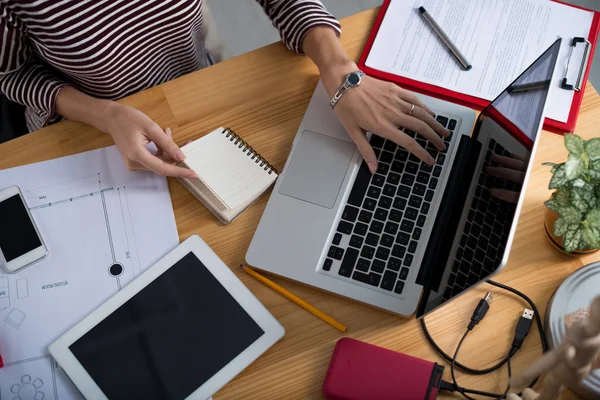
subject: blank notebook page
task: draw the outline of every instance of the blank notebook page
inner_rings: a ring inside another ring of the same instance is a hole
[[[266,189],[277,177],[276,173],[265,170],[265,165],[261,166],[261,162],[256,163],[257,159],[243,151],[245,147],[239,148],[240,143],[235,144],[236,139],[229,140],[233,137],[227,137],[224,128],[220,128],[183,147],[182,150],[186,156],[185,164],[196,173],[206,185],[228,208],[232,209],[246,205],[256,194]]]

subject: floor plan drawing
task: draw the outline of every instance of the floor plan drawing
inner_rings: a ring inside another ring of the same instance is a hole
[[[0,370],[0,399],[43,399],[48,400],[81,399],[80,394],[48,353],[48,346],[92,311],[120,290],[179,243],[167,183],[164,178],[144,172],[128,172],[116,148],[110,147],[82,154],[8,170],[0,171],[0,188],[15,185],[19,185],[48,249],[49,255],[39,262],[14,274],[0,273],[0,334],[5,367]]]

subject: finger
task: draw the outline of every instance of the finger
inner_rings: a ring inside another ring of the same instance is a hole
[[[181,162],[185,160],[185,156],[183,152],[173,141],[171,137],[160,129],[158,126],[154,126],[146,132],[149,139],[151,140],[160,148],[174,160]]]
[[[528,156],[517,154],[511,154],[510,156],[515,159],[528,162],[530,158],[530,156]]]
[[[422,136],[430,141],[440,152],[446,149],[446,145],[444,144],[443,140],[428,124],[421,120],[417,118],[403,114],[398,115],[398,121],[396,121],[399,125],[412,131],[416,132]]]
[[[450,135],[449,131],[442,126],[434,117],[425,110],[419,106],[415,106],[414,110],[410,116],[415,117],[423,121],[429,125],[437,134],[445,137]],[[400,100],[404,111],[405,110],[405,114],[409,115],[412,105],[408,103],[403,100]]]
[[[146,151],[142,151],[138,156],[137,161],[148,169],[160,175],[164,176],[168,176],[188,178],[197,178],[197,174],[192,171],[192,170],[174,165],[169,164],[161,159],[154,156]]]
[[[436,114],[430,109],[413,93],[407,91],[403,89],[400,89],[400,97],[404,100],[411,103],[412,104],[414,104],[424,110],[433,117]]]
[[[388,139],[393,141],[407,150],[423,161],[430,165],[435,165],[435,159],[422,147],[417,143],[415,139],[407,135],[400,130],[392,126],[390,126],[381,134]]]
[[[492,160],[506,167],[516,170],[524,171],[527,169],[528,161],[521,160],[510,157],[495,155],[497,154],[492,154]]]
[[[522,183],[525,178],[525,172],[520,171],[506,168],[498,167],[487,167],[486,172],[488,175],[508,180],[518,183]]]
[[[363,158],[367,164],[371,173],[374,175],[378,167],[377,157],[374,152],[365,134],[359,127],[354,127],[350,129],[346,128],[354,141],[357,147]]]
[[[493,189],[489,189],[491,196],[504,201],[510,202],[515,204],[518,203],[520,193],[518,192],[509,191],[504,189],[500,189],[492,188]]]

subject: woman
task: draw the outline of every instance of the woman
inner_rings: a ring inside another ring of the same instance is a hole
[[[194,172],[176,166],[174,162],[183,160],[183,153],[158,125],[140,111],[112,101],[210,65],[211,61],[204,43],[203,0],[112,0],[108,1],[42,0],[0,0],[0,92],[13,101],[25,105],[27,125],[31,132],[64,117],[91,125],[111,135],[129,169],[148,169],[162,175],[192,177]],[[412,139],[397,129],[401,126],[418,132],[432,142],[441,150],[445,147],[439,136],[448,134],[434,119],[431,112],[414,95],[390,84],[364,76],[361,85],[348,91],[335,106],[336,113],[356,143],[373,173],[377,167],[377,159],[363,131],[370,131],[397,142],[426,162],[433,163],[431,156]],[[318,0],[257,0],[271,19],[288,48],[310,57],[318,67],[327,92],[333,96],[349,74],[358,70],[338,41],[340,25]],[[169,157],[154,156],[145,148],[150,141]]]

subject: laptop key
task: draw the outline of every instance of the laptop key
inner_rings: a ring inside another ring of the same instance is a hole
[[[369,280],[367,283],[373,286],[379,286],[381,279],[381,275],[373,272],[372,271],[369,275]]]
[[[379,234],[382,232],[384,225],[382,222],[375,220],[371,223],[369,230],[378,234]]]
[[[352,279],[367,284],[369,283],[369,274],[360,272],[361,271],[355,271],[352,275]]]
[[[386,224],[384,229],[386,233],[390,234],[391,235],[395,235],[398,230],[399,225],[397,223],[390,221],[389,220]]]
[[[406,253],[406,247],[398,245],[394,245],[392,252],[392,254],[394,257],[403,258]]]
[[[370,143],[372,147],[381,148],[383,145],[385,141],[385,139],[381,137],[374,134],[372,134],[370,141]]]
[[[402,218],[402,212],[395,209],[390,210],[389,219],[396,222],[400,222]]]
[[[373,216],[373,213],[366,210],[361,210],[359,216],[358,215],[358,220],[365,223],[369,223],[371,220]]]
[[[400,179],[400,175],[396,173],[392,172],[390,172],[387,177],[387,182],[393,185],[397,185],[399,183]]]
[[[336,252],[337,247],[332,245],[332,247],[331,245],[328,251],[328,257],[335,257],[333,256],[337,253]]]
[[[381,193],[381,189],[377,187],[373,186],[370,186],[367,191],[367,196],[377,199],[380,195]]]
[[[388,164],[391,163],[394,157],[394,154],[390,152],[386,151],[383,151],[380,156],[379,159],[380,162],[383,162]]]
[[[372,263],[372,265],[371,270],[374,272],[383,273],[385,269],[386,264],[384,261],[376,259],[374,259]]]
[[[383,148],[388,151],[395,152],[397,148],[397,144],[390,140],[387,140],[385,143]]]
[[[441,174],[441,167],[438,165],[437,164],[433,170],[433,173],[432,173],[434,177],[439,177]]]
[[[371,247],[372,246],[365,245],[362,249],[360,254],[362,258],[363,257],[368,259],[372,259],[375,253],[375,248]]]
[[[359,253],[358,249],[351,248],[347,248],[339,270],[339,275],[346,277],[350,277],[355,266]]]
[[[408,253],[404,259],[404,265],[408,267],[410,267],[412,263],[413,259],[413,255]]]
[[[449,129],[447,130],[453,130],[455,129],[457,124],[457,120],[453,119],[451,119],[448,124],[447,128]]]
[[[351,192],[348,199],[348,204],[360,207],[369,183],[371,177],[371,173],[367,164],[363,161],[360,167],[357,175]]]
[[[378,163],[378,167],[376,172],[379,174],[386,175],[389,169],[389,164],[383,163],[379,162],[381,163]]]
[[[421,137],[417,137],[416,139],[415,137],[416,142],[422,147],[425,148],[427,144],[427,141]]]
[[[339,233],[335,233],[332,243],[335,245],[339,245],[341,241],[342,237],[343,236]]]
[[[374,175],[373,176],[371,182],[374,185],[378,187],[382,187],[383,186],[385,182],[385,177],[383,176],[378,173]]]
[[[404,170],[404,163],[399,161],[394,161],[391,165],[391,171],[398,173],[402,173]]]
[[[330,271],[331,267],[333,263],[333,260],[329,258],[327,258],[324,263],[323,266],[323,270],[326,271]]]
[[[404,210],[404,207],[405,209],[407,203],[406,199],[405,199],[401,197],[396,197],[393,203],[393,207],[400,210]]]
[[[425,201],[422,205],[421,209],[421,213],[426,215],[428,213],[430,206],[430,204],[426,202]]]
[[[421,206],[422,200],[421,198],[415,195],[411,195],[408,202],[408,205],[415,208],[419,208]]]
[[[378,245],[379,240],[379,236],[373,233],[368,233],[365,240],[365,243],[374,247]]]
[[[406,233],[400,231],[396,237],[396,243],[398,243],[402,245],[406,245],[408,244],[410,239],[410,235]]]
[[[413,189],[413,193],[419,196],[423,196],[425,194],[426,190],[426,186],[422,184],[418,183],[414,185]]]
[[[363,258],[359,258],[357,263],[356,265],[356,269],[363,272],[369,272],[370,266],[371,265],[370,261],[367,260]]]
[[[417,219],[418,214],[418,210],[412,207],[407,207],[407,208],[404,215],[405,215],[405,219],[406,218],[413,221]]]
[[[419,166],[417,163],[412,162],[408,162],[406,166],[405,171],[412,174],[416,174],[418,172]]]
[[[361,236],[356,235],[352,235],[350,239],[349,245],[353,247],[360,248],[361,248],[362,244],[363,244],[364,238]]]
[[[378,205],[383,208],[388,209],[391,207],[393,201],[391,197],[383,196],[382,196],[379,201]]]
[[[411,186],[413,185],[415,178],[415,176],[414,175],[405,173],[402,177],[401,181],[403,185]]]
[[[431,189],[435,189],[437,185],[438,181],[438,179],[436,178],[431,178],[431,179],[428,186]]]
[[[431,173],[433,167],[428,164],[421,162],[420,169],[422,171],[427,173]]]
[[[397,195],[404,198],[408,198],[410,194],[411,190],[411,189],[409,186],[401,185],[398,188],[398,190]]]
[[[377,204],[377,202],[373,199],[368,197],[364,200],[363,204],[363,208],[373,211],[375,208]]]
[[[387,234],[383,234],[381,238],[381,240],[380,244],[383,246],[390,247],[393,245],[394,241],[394,237],[390,235]]]
[[[388,270],[387,270],[383,276],[383,278],[381,284],[381,288],[386,289],[384,290],[392,291],[396,282],[398,278],[398,274],[392,271]]]
[[[340,248],[337,248],[333,257],[338,260],[341,260],[343,256],[344,252],[344,249]]]
[[[348,234],[348,235],[352,233],[353,225],[350,223],[346,221],[340,221],[338,225],[337,231],[341,233]]]
[[[387,260],[390,254],[390,249],[385,247],[378,247],[377,251],[376,252],[375,257],[383,260]]]
[[[388,212],[384,209],[380,208],[376,208],[378,209],[375,211],[374,218],[381,221],[385,221],[387,220]]]
[[[434,195],[434,191],[432,190],[427,190],[426,194],[425,195],[425,199],[426,201],[430,201],[432,200]]]
[[[401,280],[406,280],[408,276],[409,272],[409,269],[405,267],[403,267],[400,272],[400,276],[399,274]]]
[[[436,118],[436,119],[443,127],[447,127],[448,122],[449,120],[448,118],[440,115],[439,114]]]
[[[368,225],[358,222],[354,228],[354,233],[364,236],[367,232],[368,228]],[[349,232],[348,234],[350,234]]]
[[[350,205],[346,205],[346,206],[342,214],[342,219],[352,222],[355,222],[358,215],[359,209],[354,207]]]
[[[399,271],[401,267],[401,263],[402,263],[400,259],[394,257],[390,257],[390,258],[387,264],[387,268],[394,271]]]
[[[429,182],[430,174],[422,171],[420,171],[417,176],[417,182],[421,183],[422,184],[427,184],[428,180]]]
[[[402,294],[404,286],[404,282],[400,281],[399,280],[396,284],[394,291],[397,294]]]
[[[423,227],[426,220],[426,217],[424,215],[420,215],[417,220],[416,225],[419,227]]]
[[[418,244],[418,242],[413,240],[410,243],[409,247],[408,245],[408,252],[410,253],[414,253],[416,251]]]
[[[404,219],[401,224],[400,226],[400,230],[405,231],[403,232],[411,233],[414,227],[414,223],[411,221]]]
[[[383,194],[384,194],[387,196],[394,197],[396,191],[396,187],[389,184],[386,184],[383,190]]]
[[[443,165],[446,157],[444,154],[439,154],[439,156],[437,158],[437,164],[439,165]]]
[[[415,228],[413,233],[413,237],[415,240],[419,240],[422,232],[421,228]]]

